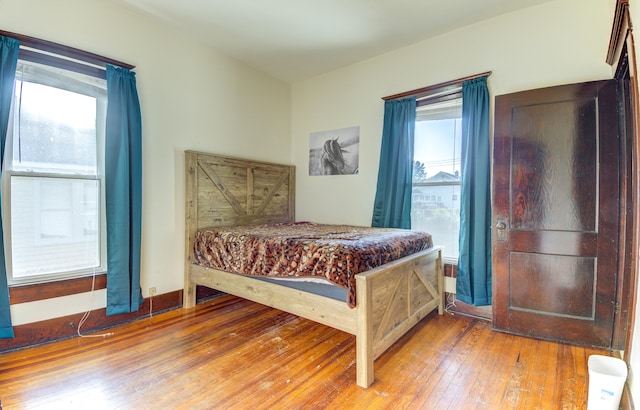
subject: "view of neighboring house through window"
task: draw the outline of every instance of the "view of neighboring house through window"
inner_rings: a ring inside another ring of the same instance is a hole
[[[106,109],[106,80],[25,61],[19,61],[16,75],[12,114],[7,141],[6,170],[3,174],[4,191],[10,193],[3,198],[7,212],[5,230],[8,246],[7,263],[10,282],[17,283],[40,281],[105,271],[106,249],[104,229],[104,214],[103,153]]]
[[[458,243],[460,224],[461,151],[461,131],[462,99],[457,99],[418,107],[416,116],[411,221],[412,229],[427,231],[433,235],[434,244],[444,246],[444,258],[457,260],[459,254]]]

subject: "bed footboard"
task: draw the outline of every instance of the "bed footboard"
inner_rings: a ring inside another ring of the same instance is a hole
[[[374,360],[430,312],[437,308],[440,315],[444,311],[442,247],[434,247],[356,276],[357,284],[357,316],[356,349],[357,384],[362,387],[367,387],[374,381]]]

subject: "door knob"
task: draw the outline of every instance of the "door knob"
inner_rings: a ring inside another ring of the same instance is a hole
[[[506,234],[505,230],[507,226],[505,219],[499,218],[501,219],[497,219],[497,224],[496,222],[495,228],[497,229],[496,234],[498,242],[499,241],[505,241],[506,239]]]

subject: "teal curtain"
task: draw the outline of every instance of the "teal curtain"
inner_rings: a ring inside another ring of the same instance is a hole
[[[137,311],[143,299],[140,284],[141,211],[142,193],[142,122],[135,75],[132,71],[107,65],[107,90],[108,100],[106,124],[105,159],[105,185],[107,229],[107,315],[112,315]]]
[[[462,83],[462,173],[460,223],[459,250],[459,258],[456,282],[456,298],[462,302],[479,306],[492,304],[491,257],[491,231],[490,166],[489,107],[489,95],[486,76]]]
[[[17,63],[19,51],[19,41],[11,38],[0,36],[0,177],[4,166],[4,155],[10,112]],[[0,338],[10,338],[14,337],[11,318],[5,255],[3,225],[0,223]],[[2,212],[2,193],[0,188],[0,216]]]
[[[385,101],[381,151],[376,194],[374,204],[372,223],[372,227],[384,227],[409,229],[411,225],[411,198],[413,167],[414,137],[416,114],[416,101],[415,97],[405,99]]]

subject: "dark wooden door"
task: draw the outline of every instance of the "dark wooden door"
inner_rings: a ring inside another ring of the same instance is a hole
[[[493,323],[496,330],[539,338],[577,344],[610,347],[612,338],[617,270],[619,198],[619,149],[615,80],[552,87],[515,93],[496,97],[493,175]]]

